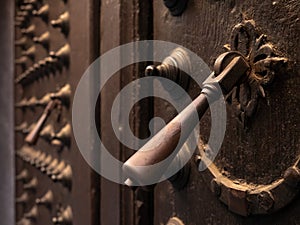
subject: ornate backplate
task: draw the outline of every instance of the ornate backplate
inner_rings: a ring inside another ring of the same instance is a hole
[[[253,20],[246,20],[238,24],[232,29],[231,43],[224,46],[229,50],[233,50],[242,53],[248,61],[251,67],[250,75],[247,80],[238,86],[227,96],[227,100],[234,109],[234,112],[244,128],[246,133],[250,131],[251,122],[255,117],[256,110],[260,100],[266,97],[265,91],[272,82],[278,73],[285,69],[288,59],[280,56],[279,52],[274,45],[270,42],[265,34],[261,34],[257,28]],[[211,190],[220,200],[228,206],[229,210],[238,214],[245,216],[253,214],[265,214],[274,212],[285,206],[292,201],[299,191],[300,187],[300,157],[296,159],[294,164],[286,169],[280,178],[269,184],[259,184],[248,182],[244,179],[236,179],[231,177],[206,158],[205,153],[208,146],[201,144],[199,145],[200,157],[200,161],[208,166],[208,172],[205,176],[210,183]]]

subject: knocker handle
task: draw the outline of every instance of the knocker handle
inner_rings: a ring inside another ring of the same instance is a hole
[[[147,180],[154,176],[159,177],[163,174],[166,168],[161,168],[158,174],[154,174],[149,171],[142,170],[140,167],[145,166],[151,166],[164,160],[172,154],[176,150],[180,149],[196,125],[193,113],[195,108],[198,115],[198,122],[209,107],[207,99],[211,93],[213,95],[214,86],[217,82],[219,84],[224,94],[228,94],[231,90],[242,78],[246,76],[249,66],[245,59],[240,55],[235,52],[228,52],[219,56],[215,64],[215,72],[212,73],[208,82],[204,87],[201,93],[198,97],[163,128],[149,141],[123,164],[123,170],[127,175],[129,179],[142,183],[147,182]],[[156,71],[154,73],[159,73],[158,68],[163,68],[160,66],[152,69]],[[148,74],[150,69],[148,66],[147,70]],[[184,142],[179,144],[180,139]]]

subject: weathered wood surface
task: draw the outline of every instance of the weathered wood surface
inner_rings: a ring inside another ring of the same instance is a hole
[[[172,17],[161,1],[154,1],[154,39],[169,41],[177,43],[194,51],[212,68],[213,63],[217,56],[224,51],[223,45],[229,43],[232,27],[246,19],[253,19],[257,26],[289,61],[289,67],[288,71],[277,76],[273,84],[266,88],[266,99],[260,100],[256,115],[251,122],[251,127],[246,131],[238,121],[230,105],[228,106],[227,115],[227,132],[221,150],[215,162],[219,169],[232,179],[242,179],[255,184],[268,184],[282,176],[284,171],[295,162],[296,158],[300,153],[299,130],[300,115],[299,110],[299,87],[300,82],[299,63],[300,6],[299,1],[260,1],[256,0],[250,1],[200,1],[190,0],[186,11],[179,17]],[[243,217],[233,214],[215,197],[206,181],[207,171],[199,173],[193,164],[189,183],[187,187],[181,191],[174,190],[169,182],[162,182],[155,187],[155,203],[154,224],[165,224],[169,218],[175,215],[182,219],[185,224],[228,224],[232,225],[243,224],[300,224],[300,217],[298,213],[300,209],[300,202],[298,197],[291,204],[282,210],[272,215]],[[168,120],[175,115],[172,107],[166,107],[160,100],[155,102],[155,115],[159,115]],[[205,142],[209,134],[210,126],[209,112],[206,117],[201,123],[201,136]],[[191,85],[188,91],[193,96],[199,95],[199,89]]]

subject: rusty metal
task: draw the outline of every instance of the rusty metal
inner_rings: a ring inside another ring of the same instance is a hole
[[[183,13],[187,6],[188,0],[164,0],[164,3],[165,5],[169,10],[172,16],[179,16]]]
[[[196,125],[189,120],[192,116],[192,112],[188,109],[192,106],[196,108],[200,120],[203,115],[209,106],[206,98],[207,98],[205,93],[201,93],[188,107],[181,112],[170,122],[163,128],[148,142],[138,151],[125,162],[123,166],[123,170],[128,176],[128,178],[137,181],[147,180],[147,175],[134,168],[137,166],[142,166],[153,165],[165,159],[173,153],[179,141],[181,134],[185,140]],[[218,82],[223,90],[224,94],[227,94],[241,79],[246,77],[249,66],[241,55],[233,58],[223,70],[209,82]],[[160,170],[161,174],[149,174],[149,176],[154,176],[159,178],[163,174],[165,167]],[[219,61],[217,60],[216,68],[219,66]],[[187,128],[182,131],[181,126]],[[224,54],[219,57],[224,58]]]

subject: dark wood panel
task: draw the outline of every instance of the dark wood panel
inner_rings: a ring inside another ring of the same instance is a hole
[[[266,88],[266,98],[259,103],[258,111],[251,123],[251,128],[247,131],[238,121],[231,106],[227,106],[227,131],[221,150],[216,160],[216,164],[221,170],[225,168],[227,176],[231,178],[245,179],[248,183],[267,184],[281,177],[284,171],[295,162],[299,152],[299,97],[299,57],[297,53],[299,49],[299,3],[295,1],[205,1],[198,1],[190,0],[186,10],[181,17],[172,17],[167,8],[163,5],[163,1],[154,1],[154,39],[174,42],[188,48],[196,53],[212,68],[214,61],[219,54],[226,51],[222,46],[230,42],[232,27],[246,19],[253,19],[258,27],[277,47],[282,54],[290,60],[289,64],[290,69],[276,78],[273,84]],[[193,164],[189,183],[186,188],[181,191],[177,191],[172,188],[171,184],[166,181],[157,185],[155,189],[155,219],[154,224],[165,224],[169,218],[175,215],[182,219],[185,224],[298,224],[300,219],[296,212],[300,207],[299,198],[294,200],[290,205],[281,211],[270,216],[251,216],[247,218],[243,218],[232,213],[210,192],[210,184],[206,184],[207,171],[199,173]],[[173,117],[175,112],[171,109],[169,111],[157,100],[154,107],[156,115],[160,115],[167,120]],[[200,132],[202,137],[205,142],[209,134],[210,126],[209,112],[202,121]],[[193,96],[200,92],[194,86],[190,86],[188,92]]]
[[[82,4],[81,2],[55,0],[51,1],[38,1],[38,8],[49,3],[49,17],[48,21],[44,21],[40,18],[30,17],[30,24],[34,24],[36,28],[34,32],[34,36],[39,36],[46,31],[50,31],[50,41],[49,50],[42,47],[41,45],[34,44],[31,39],[29,45],[36,46],[36,56],[33,62],[27,63],[26,69],[30,68],[33,64],[49,56],[50,51],[56,51],[63,46],[68,43],[71,49],[69,66],[65,64],[60,70],[45,76],[41,71],[38,75],[39,79],[34,80],[26,85],[16,85],[16,102],[20,101],[24,98],[29,98],[33,96],[39,99],[46,94],[55,92],[64,85],[69,84],[72,92],[70,102],[72,103],[73,97],[77,84],[84,72],[91,62],[99,53],[99,19],[100,7],[97,1],[89,0]],[[65,146],[61,151],[57,151],[57,148],[41,138],[32,147],[50,155],[55,159],[58,159],[70,165],[72,169],[72,187],[68,188],[60,183],[56,183],[48,176],[29,164],[17,158],[17,174],[24,169],[28,170],[31,177],[37,177],[38,181],[36,192],[27,191],[32,195],[29,202],[25,207],[17,205],[17,220],[23,218],[25,213],[29,211],[32,207],[36,205],[35,200],[45,194],[48,190],[52,190],[54,197],[51,210],[42,206],[38,206],[38,210],[39,214],[35,224],[53,224],[52,218],[57,216],[59,210],[70,206],[72,210],[72,225],[87,224],[91,224],[96,225],[100,223],[99,214],[99,177],[90,168],[81,155],[76,145],[74,137],[70,133],[70,146]],[[68,107],[63,106],[60,116],[60,120],[57,120],[59,112],[55,109],[46,122],[46,125],[52,124],[56,133],[67,123],[72,124],[72,104]],[[29,109],[23,110],[16,108],[15,114],[16,120],[16,126],[25,121],[29,124],[37,121],[44,110],[40,107],[33,107],[33,111]],[[67,10],[70,14],[70,31],[68,35],[63,34],[60,30],[51,26],[50,21],[56,19]],[[18,133],[16,135],[16,150],[26,145],[24,141],[25,135]],[[16,195],[19,196],[25,192],[22,182],[18,181]],[[16,31],[16,40],[22,36],[19,28],[17,26]],[[19,77],[22,72],[19,66],[16,66],[16,77]],[[16,47],[16,58],[20,57],[21,53],[20,47]],[[20,12],[19,7],[17,12]]]

